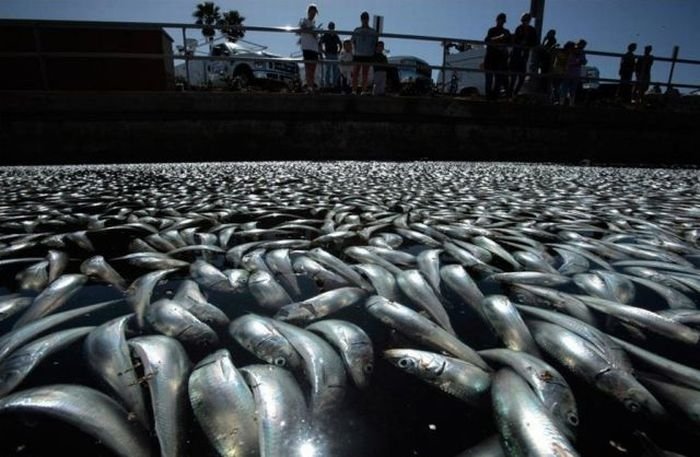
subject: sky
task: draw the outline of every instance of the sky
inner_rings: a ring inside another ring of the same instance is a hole
[[[639,53],[647,43],[653,46],[653,54],[658,57],[670,57],[674,46],[680,46],[679,58],[700,60],[700,0],[546,0],[543,30],[556,29],[559,43],[569,40],[586,39],[590,50],[623,53],[630,42],[637,42]],[[507,13],[506,27],[514,30],[522,13],[529,10],[530,0],[316,0],[319,12],[316,22],[325,26],[331,21],[335,22],[337,30],[346,31],[358,26],[360,13],[366,10],[372,15],[384,16],[384,32],[482,40],[500,12]],[[192,13],[198,1],[185,0],[0,0],[0,19],[48,19],[137,22],[193,23]],[[237,10],[246,18],[244,24],[250,26],[296,26],[306,11],[308,0],[217,0],[216,4],[224,11]],[[398,39],[385,39],[390,55],[415,55],[436,66],[442,64],[442,49],[438,43]],[[286,56],[298,51],[294,34],[251,32],[246,35],[247,40],[266,45],[270,51]],[[700,65],[679,65],[675,68],[673,82],[683,84],[700,84]],[[589,56],[589,64],[598,66],[603,78],[617,78],[619,58]],[[671,64],[657,60],[652,69],[652,81],[667,82]],[[168,30],[176,42],[182,42],[181,31]],[[188,36],[201,39],[202,35],[192,30]]]

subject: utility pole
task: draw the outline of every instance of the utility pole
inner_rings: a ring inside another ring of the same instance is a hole
[[[531,16],[535,19],[535,26],[538,43],[540,43],[542,39],[542,29],[544,14],[545,4],[545,0],[531,0],[530,12]]]

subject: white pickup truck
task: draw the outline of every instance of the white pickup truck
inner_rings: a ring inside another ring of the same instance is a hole
[[[297,62],[269,52],[262,49],[257,50],[239,43],[229,42],[224,42],[211,47],[209,54],[216,59],[197,59],[176,65],[174,69],[176,80],[193,87],[218,87],[229,88],[236,87],[245,88],[252,85],[281,88],[293,89],[299,86],[299,67]]]

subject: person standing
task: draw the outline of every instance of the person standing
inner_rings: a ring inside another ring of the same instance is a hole
[[[620,83],[617,94],[618,98],[624,102],[629,103],[631,99],[632,91],[632,77],[634,73],[636,57],[634,53],[637,48],[637,43],[630,43],[627,48],[627,52],[621,57],[619,69],[618,73],[620,77]]]
[[[509,30],[504,27],[506,20],[506,13],[499,13],[496,19],[496,26],[490,28],[484,41],[486,42],[486,53],[484,59],[485,81],[485,89],[487,97],[492,100],[496,100],[501,89],[508,91],[508,77],[506,73],[508,69],[508,45],[511,40],[511,35]]]
[[[518,94],[526,78],[525,74],[526,72],[531,49],[537,46],[538,42],[536,29],[530,25],[531,16],[528,12],[521,15],[521,24],[516,28],[512,38],[513,46],[510,57],[510,71],[515,73],[510,76],[509,92],[514,96]]]
[[[334,22],[329,22],[328,27],[328,31],[321,36],[320,41],[321,50],[323,54],[325,62],[324,65],[324,86],[327,88],[336,88],[338,84],[339,73],[338,64],[338,55],[342,48],[342,43],[335,30],[335,26]]]
[[[636,101],[641,102],[647,90],[649,89],[651,68],[655,59],[651,53],[652,49],[651,44],[644,47],[644,54],[637,58],[635,69],[636,84],[635,91],[635,97]]]
[[[587,59],[584,50],[587,44],[585,40],[581,39],[576,42],[568,57],[566,74],[565,77],[563,94],[568,100],[569,106],[574,106],[578,86],[581,79],[582,70],[583,66],[587,64]]]
[[[386,90],[387,70],[388,60],[384,52],[384,41],[378,41],[374,58],[373,75],[374,84],[373,89],[373,95],[385,95]]]
[[[353,60],[353,54],[352,43],[350,39],[343,40],[343,48],[339,54],[340,84],[341,93],[348,94],[352,92],[352,87],[351,85],[353,69],[354,68],[352,64]]]
[[[550,29],[546,34],[541,45],[538,47],[537,58],[537,64],[541,80],[540,90],[547,94],[550,94],[552,90],[552,78],[550,74],[553,68],[554,60],[558,45],[556,37],[556,32],[554,29]]]
[[[378,39],[376,31],[369,26],[369,13],[365,11],[360,16],[361,22],[361,26],[354,29],[351,39],[354,51],[353,58],[354,65],[352,76],[352,86],[356,93],[360,93],[360,87],[358,84],[358,77],[361,72],[361,84],[363,92],[369,92],[369,84],[368,77],[369,69],[374,57]]]
[[[315,89],[315,76],[317,65],[319,58],[319,46],[315,18],[318,14],[318,8],[316,4],[312,3],[307,6],[307,16],[301,19],[299,23],[300,33],[299,43],[303,53],[305,76],[305,84],[307,92],[313,92]]]

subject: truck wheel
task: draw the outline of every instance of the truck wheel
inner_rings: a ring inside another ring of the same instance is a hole
[[[246,66],[240,66],[235,69],[233,74],[234,80],[237,80],[239,85],[241,89],[246,89],[252,84],[253,80],[253,76],[252,72],[250,68]]]

